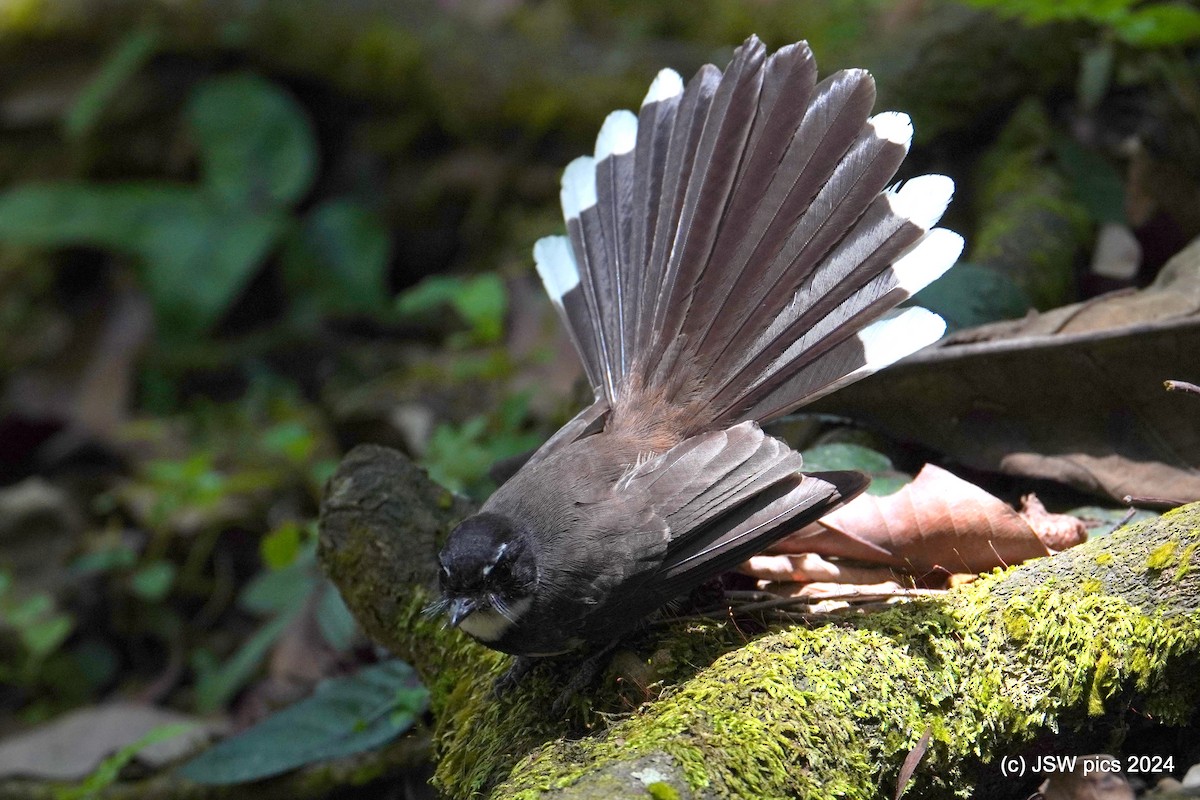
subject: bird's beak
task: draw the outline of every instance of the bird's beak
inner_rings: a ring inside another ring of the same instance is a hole
[[[477,610],[477,605],[476,601],[470,598],[456,598],[451,602],[450,609],[450,618],[449,623],[451,627],[456,627],[466,618],[472,613]]]

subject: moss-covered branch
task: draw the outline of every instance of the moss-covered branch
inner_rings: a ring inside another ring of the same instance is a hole
[[[527,683],[500,701],[490,698],[490,683],[506,660],[419,614],[432,595],[437,544],[466,508],[435,487],[401,455],[377,447],[353,452],[331,482],[322,525],[322,560],[373,637],[414,663],[434,689],[440,783],[448,796],[534,797],[550,790],[563,797],[730,796],[889,797],[902,759],[928,726],[933,742],[916,775],[916,790],[923,797],[954,796],[971,787],[998,757],[1014,753],[1039,734],[1054,730],[1112,730],[1133,710],[1166,726],[1185,723],[1200,697],[1200,503],[1070,551],[986,578],[939,601],[913,602],[876,613],[830,615],[828,623],[750,633],[731,623],[675,622],[643,635],[619,658],[596,694],[579,699],[570,720],[551,719],[546,709],[573,665],[547,662]]]

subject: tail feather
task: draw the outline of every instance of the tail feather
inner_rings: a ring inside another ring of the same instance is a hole
[[[717,296],[721,302],[706,333],[696,344],[697,351],[708,353],[705,364],[714,364],[724,359],[732,346],[736,352],[753,340],[782,308],[812,265],[799,263],[800,244],[811,240],[828,218],[821,209],[836,208],[831,187],[849,191],[850,182],[837,180],[839,168],[844,174],[849,152],[867,119],[875,94],[873,79],[863,70],[851,70],[836,74],[818,86],[810,104],[797,124],[793,119],[794,135],[782,160],[748,223],[733,217],[724,232],[720,257],[728,259],[731,284]]]
[[[673,251],[683,205],[695,161],[695,153],[709,108],[721,79],[721,72],[713,65],[705,65],[687,85],[674,118],[667,153],[651,255],[645,266],[645,294],[642,301],[644,307],[636,338],[638,354],[648,352],[657,337],[659,326],[660,299],[669,291],[668,261]]]
[[[906,115],[890,112],[869,116],[875,97],[874,80],[863,70],[844,70],[816,84],[816,65],[807,44],[790,45],[767,58],[762,44],[751,36],[723,73],[709,64],[685,86],[677,74],[665,69],[654,81],[638,114],[615,111],[602,128],[594,155],[575,160],[564,173],[562,195],[570,246],[560,237],[541,241],[535,250],[539,271],[581,354],[597,397],[619,411],[624,394],[652,391],[657,402],[696,404],[694,433],[749,420],[769,420],[927,344],[941,334],[935,315],[906,313],[871,324],[948,268],[961,252],[961,237],[934,227],[953,191],[949,178],[927,175],[885,192],[908,149],[913,129]],[[877,343],[881,330],[893,337],[882,350]]]
[[[696,150],[692,174],[689,180],[665,277],[659,292],[655,316],[656,342],[645,355],[656,369],[667,344],[680,333],[685,319],[706,315],[702,307],[692,307],[714,297],[703,286],[708,268],[714,263],[711,256],[756,114],[763,78],[765,47],[755,39],[740,47],[722,77],[709,109]]]
[[[652,83],[639,112],[635,163],[644,176],[635,180],[629,266],[632,271],[628,284],[633,287],[630,312],[626,317],[628,340],[636,350],[643,317],[653,312],[653,299],[656,295],[648,281],[651,271],[648,267],[658,226],[658,215],[667,168],[668,152],[675,120],[684,89],[681,77],[674,70],[663,69]]]
[[[626,319],[635,290],[636,273],[632,265],[631,241],[632,237],[635,152],[638,126],[637,117],[628,111],[617,111],[608,117],[597,140],[595,157],[596,165],[598,221],[610,260],[594,279],[598,288],[598,296],[608,300],[613,313],[604,315],[606,334],[611,344],[608,355],[619,383],[628,371],[628,358],[632,351],[632,341],[626,341]]]

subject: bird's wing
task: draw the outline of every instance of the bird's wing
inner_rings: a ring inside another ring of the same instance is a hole
[[[906,115],[890,111],[870,116],[875,97],[874,79],[864,70],[842,70],[817,84],[815,61],[806,43],[791,44],[768,56],[762,43],[751,36],[723,72],[708,64],[685,86],[678,74],[666,69],[655,79],[638,114],[620,110],[607,117],[592,154],[573,161],[563,174],[562,201],[568,236],[543,238],[534,249],[539,272],[578,349],[596,395],[614,405],[629,386],[658,387],[665,402],[683,402],[672,391],[702,392],[708,413],[695,430],[725,427],[750,418],[765,422],[938,339],[944,327],[936,316],[919,309],[870,325],[949,268],[962,248],[961,236],[934,226],[949,200],[954,184],[946,176],[924,176],[885,191],[908,149],[913,130]]]
[[[648,498],[656,517],[665,523],[668,539],[659,564],[646,586],[667,600],[738,564],[789,532],[795,531],[861,492],[870,480],[858,472],[801,473],[802,456],[778,440],[763,433],[755,423],[748,422],[688,439],[665,453],[632,469],[614,488],[617,500]]]

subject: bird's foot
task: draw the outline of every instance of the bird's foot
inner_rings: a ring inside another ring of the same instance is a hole
[[[565,711],[576,694],[593,684],[609,661],[612,654],[619,642],[615,640],[600,650],[584,659],[569,680],[552,705],[551,712],[556,716],[561,715]]]
[[[525,656],[515,656],[509,668],[493,683],[492,692],[494,698],[499,699],[509,691],[516,687],[520,682],[531,670],[535,666],[539,659]]]

